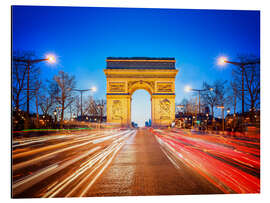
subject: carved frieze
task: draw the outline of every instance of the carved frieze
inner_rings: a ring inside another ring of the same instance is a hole
[[[171,115],[170,106],[171,104],[169,100],[168,99],[164,99],[160,101],[160,119],[165,120],[170,119],[170,113]]]
[[[122,105],[120,100],[113,100],[112,109],[112,119],[115,120],[121,120],[122,118]]]
[[[128,89],[129,89],[136,83],[138,83],[138,81],[129,81],[128,84]]]
[[[157,82],[157,91],[160,92],[173,92],[173,83],[171,82]]]
[[[123,82],[109,82],[109,92],[125,92],[125,83]]]
[[[128,84],[128,89],[130,89],[133,85],[137,83],[141,84],[145,83],[151,86],[151,87],[154,91],[155,82],[154,84],[154,81],[146,81],[141,80],[137,81],[129,81]]]
[[[155,82],[154,84],[154,81],[145,81],[147,84],[151,86],[154,91]]]

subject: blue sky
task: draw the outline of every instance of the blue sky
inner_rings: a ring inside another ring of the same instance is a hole
[[[55,66],[41,64],[43,79],[50,79],[60,70],[74,74],[77,80],[77,88],[88,88],[94,85],[98,87],[98,91],[93,95],[97,98],[105,98],[106,88],[106,80],[103,70],[106,66],[105,60],[107,56],[120,57],[132,57],[136,56],[157,57],[176,57],[176,67],[179,71],[176,80],[176,101],[180,102],[184,97],[189,97],[190,93],[184,92],[184,86],[189,85],[195,88],[200,88],[203,81],[212,82],[216,79],[230,80],[232,67],[228,65],[226,68],[221,68],[216,65],[216,60],[218,56],[224,55],[233,60],[239,54],[254,54],[260,57],[260,11],[200,10],[158,9],[107,8],[75,7],[50,7],[28,6],[14,6],[12,10],[13,50],[34,50],[38,56],[43,56],[47,53],[54,53],[58,58],[58,62]],[[138,102],[142,102],[143,95],[138,97]],[[147,107],[146,111],[151,110]]]

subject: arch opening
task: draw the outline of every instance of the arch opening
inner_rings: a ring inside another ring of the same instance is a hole
[[[151,125],[151,96],[147,90],[143,89],[138,89],[134,91],[131,96],[131,121],[133,124],[137,124],[138,127],[144,127],[147,123],[147,125]]]

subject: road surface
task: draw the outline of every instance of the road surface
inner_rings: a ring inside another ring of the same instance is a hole
[[[109,196],[160,195],[205,194],[240,193],[260,193],[260,142],[252,140],[242,140],[219,135],[191,133],[183,130],[142,129],[122,129],[91,131],[80,131],[67,134],[57,134],[53,135],[24,137],[13,139],[12,149],[12,197],[16,198],[35,197],[76,197]]]

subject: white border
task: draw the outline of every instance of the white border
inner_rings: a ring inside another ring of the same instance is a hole
[[[221,1],[215,0],[189,0],[185,1],[173,0],[109,0],[60,0],[48,1],[26,0],[17,0],[10,1],[4,0],[4,2],[1,1],[1,35],[0,39],[1,49],[1,86],[1,125],[4,129],[1,134],[1,190],[1,197],[2,201],[28,201],[26,202],[47,201],[54,202],[63,200],[66,202],[89,201],[108,202],[122,202],[149,201],[162,202],[166,201],[177,202],[210,202],[214,201],[223,202],[270,202],[268,181],[270,181],[269,172],[269,144],[270,146],[269,138],[270,136],[267,127],[270,114],[269,109],[269,94],[270,80],[267,78],[270,76],[269,51],[269,41],[270,33],[269,28],[270,10],[266,0],[255,1],[253,0],[225,0]],[[10,28],[11,5],[39,5],[62,6],[77,6],[100,7],[126,7],[149,8],[170,8],[215,9],[250,10],[261,10],[261,94],[261,107],[262,111],[261,122],[262,127],[261,130],[261,161],[262,174],[261,181],[261,194],[253,195],[205,195],[173,196],[157,196],[135,197],[89,198],[49,199],[36,199],[14,200],[10,200],[10,45],[11,37]]]

